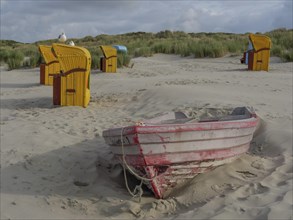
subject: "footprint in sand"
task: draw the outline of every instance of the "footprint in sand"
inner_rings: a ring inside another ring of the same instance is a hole
[[[262,161],[256,160],[257,161],[253,161],[251,164],[251,168],[252,167],[259,170],[263,170],[264,172],[265,168],[264,165]]]
[[[245,190],[250,194],[261,194],[265,192],[269,191],[269,188],[265,186],[264,186],[260,183],[250,183],[248,188]]]
[[[217,185],[217,184],[211,186],[211,189],[216,192],[216,193],[221,194],[228,190],[231,191],[229,190],[234,190],[237,186],[233,184],[229,184],[225,183],[221,185]]]
[[[245,179],[249,178],[253,178],[257,177],[257,175],[253,173],[252,173],[249,171],[236,171],[236,172],[241,174],[241,176]]]

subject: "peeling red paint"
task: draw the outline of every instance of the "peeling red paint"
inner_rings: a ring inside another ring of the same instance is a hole
[[[139,142],[137,134],[133,137],[133,142],[136,144],[140,143]]]

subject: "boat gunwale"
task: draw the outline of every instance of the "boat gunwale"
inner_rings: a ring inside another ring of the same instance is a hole
[[[253,127],[256,127],[259,121],[259,116],[252,116],[246,119],[227,121],[223,121],[201,122],[190,123],[178,124],[154,124],[138,125],[134,125],[117,128],[108,129],[103,132],[103,137],[112,137],[118,135],[114,133],[119,133],[121,136],[121,129],[123,129],[122,135],[144,134],[157,133],[174,133],[181,132],[204,131],[218,130],[233,129],[233,128],[237,129]]]

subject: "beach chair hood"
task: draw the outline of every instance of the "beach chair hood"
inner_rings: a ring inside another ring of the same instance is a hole
[[[256,53],[257,52],[261,50],[268,49],[268,51],[271,47],[271,42],[270,38],[264,35],[260,35],[250,34],[249,37],[249,39],[251,42]]]

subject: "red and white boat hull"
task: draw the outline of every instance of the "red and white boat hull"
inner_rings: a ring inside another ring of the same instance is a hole
[[[245,119],[224,121],[199,122],[179,124],[162,124],[138,126],[110,129],[103,132],[103,136],[107,144],[109,144],[114,155],[122,162],[122,140],[126,163],[138,173],[152,179],[147,185],[154,193],[157,198],[163,198],[167,197],[173,188],[193,178],[199,174],[215,168],[224,164],[229,163],[238,158],[241,154],[246,153],[249,147],[259,120],[255,114],[250,117]]]

